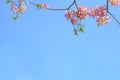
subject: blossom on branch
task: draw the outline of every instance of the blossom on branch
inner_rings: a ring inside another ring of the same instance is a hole
[[[53,10],[61,10],[66,11],[64,16],[75,26],[76,26],[78,27],[74,27],[74,31],[76,35],[77,33],[77,31],[84,32],[84,24],[83,24],[80,22],[88,17],[86,16],[89,16],[96,19],[96,21],[98,25],[98,26],[106,24],[110,22],[110,17],[107,15],[110,15],[120,26],[120,23],[114,15],[110,12],[109,7],[109,2],[112,6],[116,6],[120,5],[120,0],[106,0],[106,5],[94,7],[90,9],[87,8],[87,7],[80,5],[78,5],[76,0],[72,0],[74,1],[70,4],[71,5],[65,8],[49,8],[47,4],[38,4],[31,2],[29,2],[25,0],[17,0],[17,2],[16,4],[16,0],[12,1],[13,0],[6,0],[7,5],[9,3],[11,3],[11,9],[14,14],[16,14],[16,16],[12,18],[15,20],[18,18],[18,14],[22,14],[25,10],[26,12],[26,6],[29,4],[35,6],[36,6],[36,7],[39,11],[40,9]],[[71,9],[74,7],[72,6],[76,6],[74,8],[76,9]]]
[[[79,5],[77,9],[78,10],[74,10],[68,11],[65,13],[65,17],[69,20],[70,18],[70,20],[73,25],[77,25],[77,21],[79,21],[76,19],[82,20],[86,18],[88,13],[88,11],[87,7]]]
[[[75,17],[76,14],[74,10],[70,11],[66,11],[65,16],[68,20],[70,20],[73,25],[76,25],[77,24],[76,15]]]
[[[87,16],[94,17],[92,18],[97,18],[96,22],[97,22],[98,25],[102,25],[106,24],[110,21],[110,17],[107,16],[106,6],[102,5],[104,6],[94,7],[89,10],[88,9],[87,7],[79,5],[77,9],[78,10],[74,10],[68,11],[65,13],[65,17],[69,20],[70,20],[73,25],[77,25],[78,24],[78,20],[80,20],[80,21],[84,19],[86,19]]]
[[[112,6],[116,6],[120,5],[120,0],[108,0],[108,2],[110,2]]]
[[[106,24],[110,21],[110,17],[107,16],[106,6],[100,6],[98,7],[94,7],[90,9],[89,14],[90,17],[95,17],[93,18],[97,17],[97,20],[96,21],[99,26],[102,25]]]
[[[106,16],[101,17],[99,16],[98,16],[96,21],[98,25],[98,26],[106,24],[110,22],[110,17]]]
[[[88,11],[87,7],[79,5],[76,11],[76,17],[78,17],[78,19],[82,20],[86,18],[88,13]]]
[[[98,14],[98,7],[94,7],[90,9],[89,12],[89,16],[92,17],[96,17]]]
[[[106,10],[106,6],[100,6],[98,7],[94,7],[89,10],[89,16],[92,17],[101,16],[101,17],[106,15],[107,14]]]
[[[12,12],[15,14],[21,14],[26,10],[26,6],[23,1],[24,0],[20,0],[18,5],[14,2],[12,2],[11,7]]]
[[[48,7],[48,5],[46,4],[40,4],[40,5],[42,9],[47,9]]]

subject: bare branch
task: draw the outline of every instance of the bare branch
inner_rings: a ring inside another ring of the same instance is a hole
[[[69,10],[66,8],[62,8],[58,9],[52,8],[47,8],[47,10]]]
[[[75,4],[76,0],[74,0],[72,4],[67,8],[68,10]]]
[[[107,12],[108,14],[109,5],[108,4],[108,0],[106,0]]]
[[[116,22],[120,25],[120,23],[118,19],[109,11],[108,12]]]

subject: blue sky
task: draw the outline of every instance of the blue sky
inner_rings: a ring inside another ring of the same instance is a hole
[[[38,12],[34,6],[30,5],[27,6],[27,10],[24,14],[20,15],[19,19],[17,21],[13,21],[11,17],[14,16],[10,10],[9,11],[9,6],[11,5],[5,5],[5,0],[2,0],[0,3],[1,14],[0,15],[1,18],[0,23],[0,80],[120,80],[120,27],[112,18],[110,23],[99,28],[96,25],[96,23],[94,19],[89,18],[83,21],[85,25],[85,33],[83,34],[79,34],[79,37],[74,36],[73,31],[73,26],[68,22],[64,16],[65,11],[55,11],[39,10]],[[72,0],[63,1],[53,0],[29,0],[29,1],[41,3],[45,3],[49,4],[50,7],[54,8],[65,7],[70,4]],[[89,7],[89,8],[100,4],[104,4],[105,0],[92,0],[91,1],[87,0],[77,0],[79,3]],[[110,9],[116,17],[120,20],[120,14],[118,13],[120,6],[116,7],[111,7],[110,5]]]

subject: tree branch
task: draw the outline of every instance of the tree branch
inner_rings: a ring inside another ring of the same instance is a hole
[[[118,19],[109,11],[108,12],[115,21],[120,25],[120,23]]]
[[[66,8],[47,8],[47,10],[69,10],[76,2],[76,0],[75,0]],[[38,5],[36,3],[30,2],[29,3],[33,5]]]
[[[109,5],[108,4],[108,0],[106,0],[107,12],[108,14]]]
[[[75,4],[76,0],[74,0],[72,4],[70,6],[69,5],[67,9],[69,10],[74,4]]]
[[[106,4],[107,8],[106,7],[107,13],[108,14],[120,25],[120,23],[118,19],[109,11],[109,5],[108,0],[106,0]]]
[[[52,8],[47,8],[47,10],[69,10],[66,8],[62,8],[58,9]]]
[[[69,12],[69,11],[73,5],[75,5],[77,9],[78,7],[76,0],[72,0],[74,1],[66,8],[45,8],[48,10],[54,10],[59,11],[63,11],[67,10]],[[106,17],[107,15],[108,13],[120,26],[120,22],[109,10],[109,4],[108,0],[106,0],[106,10],[105,8],[106,12]],[[34,2],[29,2],[29,4],[30,4],[35,6],[40,4],[32,3]],[[23,1],[27,3],[25,0]],[[12,1],[10,2],[15,2],[13,1]],[[69,15],[70,15],[71,14],[69,14]]]

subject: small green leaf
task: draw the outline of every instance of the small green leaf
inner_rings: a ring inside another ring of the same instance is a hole
[[[18,19],[18,15],[17,15],[13,17],[13,20],[17,20]]]
[[[84,32],[84,27],[80,27],[79,32],[85,33]]]
[[[85,33],[84,32],[84,24],[79,23],[78,25],[79,27],[79,32]]]
[[[6,2],[7,4],[11,2],[11,0],[6,0]]]
[[[78,31],[75,29],[74,30],[74,34],[77,35],[78,35]]]
[[[38,10],[41,9],[41,5],[40,4],[36,4],[36,7]]]

